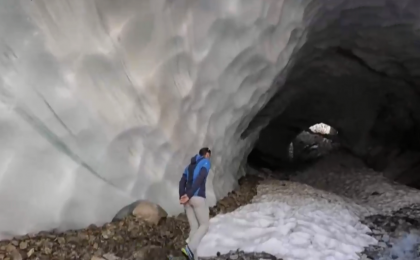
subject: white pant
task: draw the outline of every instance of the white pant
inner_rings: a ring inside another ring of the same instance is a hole
[[[207,206],[205,198],[197,196],[193,196],[184,207],[188,221],[190,226],[190,230],[189,237],[187,241],[189,247],[193,252],[196,260],[198,260],[197,251],[198,246],[201,240],[206,233],[209,227],[209,209]]]

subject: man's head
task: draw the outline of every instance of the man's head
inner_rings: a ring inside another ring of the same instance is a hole
[[[210,158],[211,156],[211,150],[209,148],[205,147],[206,148],[201,148],[199,151],[199,155],[204,157],[206,158]]]

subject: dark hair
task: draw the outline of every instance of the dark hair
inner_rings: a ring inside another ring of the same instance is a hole
[[[211,156],[211,150],[207,147],[203,147],[205,148],[201,148],[199,151],[199,155],[202,156],[203,156],[207,153],[209,153]]]

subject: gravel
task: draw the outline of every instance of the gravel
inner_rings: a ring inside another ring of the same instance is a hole
[[[85,260],[150,260],[167,259],[178,260],[185,259],[180,251],[185,244],[189,231],[189,227],[185,214],[181,214],[175,217],[168,217],[157,225],[149,224],[133,216],[129,216],[119,221],[108,223],[102,226],[92,225],[82,230],[71,230],[61,233],[52,231],[18,237],[8,240],[0,241],[0,259],[11,260],[31,259],[44,260],[78,259]],[[230,212],[243,205],[248,204],[256,193],[256,186],[260,178],[256,176],[249,176],[241,179],[239,189],[230,193],[209,210],[212,217],[218,214]],[[234,259],[277,259],[267,254],[259,253],[247,254],[239,251],[211,258],[205,258],[209,260]]]

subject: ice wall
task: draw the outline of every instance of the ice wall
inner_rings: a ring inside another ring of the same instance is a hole
[[[178,213],[182,209],[177,202],[177,186],[182,171],[189,159],[202,146],[209,146],[213,151],[213,166],[208,186],[210,204],[231,190],[240,173],[238,169],[256,136],[241,140],[239,136],[251,119],[273,94],[285,78],[280,75],[277,85],[272,82],[286,66],[294,49],[304,38],[302,31],[303,1],[289,0],[256,1],[252,0],[149,0],[57,0],[3,0],[0,4],[0,201],[0,238],[55,228],[77,228],[109,221],[120,208],[138,198],[145,198],[160,204],[170,213]]]

